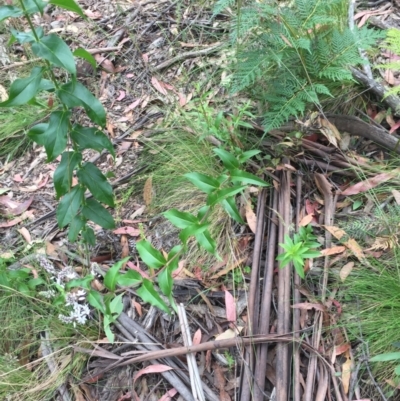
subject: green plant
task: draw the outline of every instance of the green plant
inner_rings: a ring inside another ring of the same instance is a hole
[[[218,178],[199,173],[186,173],[186,178],[207,195],[206,204],[195,213],[183,212],[173,209],[167,211],[163,214],[174,226],[181,230],[179,236],[181,244],[172,248],[168,254],[159,251],[147,240],[143,239],[136,244],[136,248],[142,260],[149,268],[149,278],[145,278],[136,271],[130,270],[124,273],[119,270],[130,258],[125,258],[112,266],[104,275],[104,285],[109,292],[104,295],[93,289],[90,284],[94,279],[94,273],[82,278],[70,280],[64,287],[57,287],[62,296],[56,302],[61,302],[67,297],[66,292],[73,288],[78,287],[84,289],[87,302],[102,314],[104,331],[110,341],[114,342],[114,335],[109,327],[118,317],[122,311],[122,294],[117,294],[117,286],[123,291],[124,287],[137,287],[136,292],[141,299],[157,307],[167,313],[171,313],[171,309],[177,309],[173,297],[173,273],[178,267],[180,258],[186,250],[190,239],[194,237],[197,244],[208,252],[218,257],[215,240],[211,236],[208,229],[210,225],[209,219],[213,208],[220,203],[231,218],[238,222],[244,223],[236,206],[235,196],[245,190],[248,185],[267,186],[266,182],[256,176],[241,169],[242,164],[259,152],[255,150],[243,152],[237,157],[220,148],[215,148],[214,152],[222,162],[224,167]]]
[[[287,234],[285,237],[285,242],[279,245],[286,251],[279,255],[275,258],[282,263],[280,263],[280,268],[283,268],[292,262],[298,275],[302,278],[304,278],[304,263],[306,259],[320,256],[320,252],[315,250],[322,245],[316,242],[317,237],[312,232],[312,227],[309,225],[307,226],[300,227],[299,232],[294,234],[292,240]]]
[[[398,29],[391,28],[386,31],[386,39],[381,44],[382,47],[388,50],[398,56],[400,55],[400,33]],[[374,67],[378,68],[389,69],[395,70],[399,70],[400,66],[400,61],[396,60],[383,64],[379,64]],[[392,88],[386,92],[385,97],[392,95],[397,95],[400,91],[400,84]]]
[[[397,352],[385,353],[377,355],[371,358],[370,357],[370,362],[395,362],[400,363],[400,353],[398,350]],[[397,377],[398,375],[398,379],[400,379],[400,364],[394,368],[394,372]],[[400,344],[398,343],[396,343],[392,344],[398,348],[400,348]]]
[[[33,53],[44,61],[42,66],[36,66],[32,69],[29,77],[17,79],[11,85],[8,99],[0,104],[0,107],[12,108],[28,104],[51,111],[48,122],[37,124],[28,131],[29,138],[45,147],[48,163],[61,156],[61,161],[53,176],[57,199],[61,198],[56,211],[57,220],[60,228],[69,227],[68,239],[73,243],[81,233],[84,243],[94,245],[95,237],[93,229],[86,224],[90,220],[108,230],[114,227],[114,220],[109,212],[102,204],[113,207],[114,203],[112,188],[103,173],[91,162],[83,162],[82,150],[89,148],[100,152],[105,149],[115,156],[114,150],[110,140],[98,127],[103,128],[106,123],[106,113],[100,101],[83,85],[77,80],[76,73],[75,57],[82,57],[96,67],[96,63],[92,55],[80,48],[72,52],[68,46],[61,38],[54,34],[45,35],[42,27],[35,27],[31,15],[35,13],[43,13],[44,7],[49,3],[77,13],[84,18],[83,12],[73,0],[51,0],[47,3],[41,0],[18,0],[19,7],[9,5],[0,7],[0,21],[13,17],[24,17],[32,30],[28,32],[20,32],[12,29],[10,43],[17,42],[30,46]],[[73,122],[72,111],[78,107],[82,107],[94,125],[88,128]],[[41,103],[37,97],[40,92],[49,92],[47,104]],[[53,73],[57,68],[65,71],[64,75]],[[78,185],[73,186],[73,175],[77,175]],[[57,99],[57,106],[52,111],[54,95]],[[87,190],[92,193],[92,197],[84,197]]]
[[[250,91],[253,99],[257,99],[265,110],[264,121],[266,132],[280,126],[292,116],[299,117],[303,115],[308,107],[313,105],[321,110],[321,99],[332,97],[332,93],[339,88],[343,91],[343,84],[350,85],[353,81],[351,73],[346,67],[366,62],[360,57],[358,48],[369,50],[382,35],[366,27],[354,30],[344,27],[343,21],[348,17],[342,10],[343,0],[326,1],[322,0],[296,0],[279,6],[266,2],[251,1],[249,5],[239,8],[238,15],[232,33],[232,37],[237,46],[237,59],[231,79],[231,91],[236,92],[246,89]],[[217,3],[215,11],[220,11],[224,5],[231,5],[233,1],[221,0]]]

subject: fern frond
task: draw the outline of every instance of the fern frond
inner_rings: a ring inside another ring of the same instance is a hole
[[[213,15],[214,16],[220,13],[226,8],[227,8],[235,4],[236,0],[218,0],[214,6]]]

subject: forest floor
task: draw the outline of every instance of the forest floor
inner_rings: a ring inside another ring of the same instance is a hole
[[[172,207],[188,212],[202,205],[204,198],[182,175],[194,171],[217,175],[221,168],[212,151],[213,146],[237,146],[249,151],[256,142],[262,153],[247,168],[270,183],[264,190],[250,186],[240,200],[240,210],[247,225],[239,226],[218,210],[212,228],[222,260],[215,259],[192,246],[175,276],[174,297],[187,313],[188,331],[196,353],[188,354],[180,321],[176,315],[169,316],[140,299],[134,291],[127,291],[124,311],[112,328],[117,341],[110,345],[94,312],[86,325],[66,325],[58,319],[60,310],[49,302],[8,289],[1,282],[0,303],[0,399],[103,401],[142,400],[289,400],[288,387],[295,400],[371,400],[400,399],[396,360],[380,365],[368,360],[373,356],[397,350],[400,306],[400,166],[397,146],[400,123],[395,96],[382,103],[377,82],[390,86],[399,85],[398,71],[386,70],[367,79],[361,69],[353,72],[358,83],[348,97],[359,109],[350,116],[335,113],[292,122],[266,136],[258,119],[256,105],[247,94],[231,94],[225,84],[235,52],[229,41],[232,10],[213,17],[211,1],[78,1],[88,19],[57,8],[49,8],[34,23],[64,38],[72,49],[83,47],[96,57],[97,71],[87,62],[78,62],[78,78],[100,99],[107,112],[106,133],[116,149],[115,161],[109,154],[88,151],[83,155],[111,177],[117,203],[113,214],[118,226],[113,232],[94,225],[97,243],[88,253],[80,243],[69,244],[65,231],[58,229],[52,176],[59,162],[46,163],[45,149],[26,140],[26,130],[48,117],[49,111],[5,109],[0,112],[0,264],[1,272],[27,267],[35,278],[43,257],[59,272],[71,269],[80,276],[87,272],[88,259],[105,270],[126,256],[131,257],[127,267],[148,275],[134,245],[144,235],[159,250],[168,252],[177,242],[177,232],[161,214]],[[311,226],[321,247],[320,257],[306,261],[304,281],[288,267],[279,270],[276,252],[288,233],[297,231]],[[13,80],[25,74],[37,62],[23,45],[8,45],[10,24],[0,28],[0,95],[2,99]],[[357,24],[369,23],[381,29],[399,28],[400,8],[393,2],[381,2],[355,11]],[[377,48],[376,62],[400,57]],[[100,277],[95,281],[96,290],[105,291]],[[84,114],[75,113],[75,121],[84,123]],[[331,142],[336,132],[341,134],[336,147]],[[17,20],[18,29],[23,31],[25,22]],[[221,129],[228,141],[221,141]]]

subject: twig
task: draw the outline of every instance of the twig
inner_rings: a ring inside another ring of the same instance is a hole
[[[191,395],[186,386],[177,376],[175,372],[171,371],[161,372],[161,374],[179,393],[185,400],[196,401]],[[135,342],[136,338],[128,329],[119,322],[114,322],[119,331],[131,342]],[[147,348],[143,345],[135,343],[135,347],[140,350],[147,351]],[[152,360],[154,361],[149,361],[153,364],[159,364],[160,362],[156,360]]]
[[[377,97],[388,105],[393,111],[396,116],[400,116],[400,98],[394,95],[390,95],[385,97],[385,94],[388,90],[381,84],[374,80],[370,78],[354,67],[350,67],[353,76],[357,81],[365,86],[371,90]]]
[[[224,44],[218,43],[214,45],[207,48],[194,51],[192,51],[180,54],[152,68],[155,71],[159,71],[166,68],[179,61],[184,60],[195,57],[207,55],[211,54],[218,51],[224,47]]]

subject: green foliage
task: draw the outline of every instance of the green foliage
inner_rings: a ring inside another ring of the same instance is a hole
[[[352,81],[352,76],[347,67],[363,63],[358,48],[369,50],[382,35],[366,28],[352,31],[347,28],[341,29],[341,16],[336,13],[343,0],[326,1],[320,0],[296,0],[289,5],[275,6],[262,2],[253,1],[247,6],[241,8],[231,34],[238,47],[237,60],[231,80],[231,91],[236,92],[246,89],[250,90],[253,96],[267,106],[264,123],[267,131],[280,126],[291,116],[301,117],[310,105],[320,106],[322,99],[332,96],[332,88]]]
[[[32,29],[28,32],[12,31],[11,43],[19,42],[30,46],[33,53],[44,61],[44,67],[34,67],[28,77],[16,79],[11,85],[8,99],[0,104],[0,108],[21,106],[31,104],[44,108],[35,98],[42,93],[55,93],[57,107],[52,110],[48,122],[35,125],[28,131],[28,137],[45,148],[48,162],[54,161],[61,154],[61,161],[54,175],[54,182],[57,198],[61,198],[56,213],[58,224],[62,228],[70,224],[69,241],[75,241],[81,233],[83,241],[93,245],[95,241],[94,231],[85,223],[90,220],[104,228],[111,229],[115,226],[112,216],[101,204],[114,207],[114,201],[112,188],[107,179],[97,167],[91,163],[82,163],[82,150],[91,149],[101,152],[105,149],[115,156],[112,143],[99,127],[104,128],[106,121],[106,113],[100,101],[83,85],[77,81],[74,56],[84,58],[95,65],[93,57],[83,49],[79,49],[73,54],[66,43],[55,34],[46,35],[41,27],[34,27],[31,15],[38,12],[42,14],[46,3],[41,0],[18,0],[18,6],[0,6],[0,21],[8,18],[24,16]],[[94,126],[84,127],[73,123],[73,112],[76,107],[83,107]],[[74,0],[51,0],[49,3],[85,16]],[[53,73],[58,69],[65,70],[65,82],[56,77],[63,75]],[[78,186],[72,187],[74,173],[78,179]],[[94,198],[86,198],[84,193],[88,190]],[[50,75],[51,81],[43,78]]]
[[[380,44],[384,49],[388,50],[398,56],[400,56],[400,30],[393,28],[386,31],[386,39]],[[374,66],[377,68],[389,69],[398,70],[400,69],[400,61],[393,61],[385,64],[381,64]],[[392,95],[397,95],[400,91],[400,85],[397,85],[386,92],[385,97]]]
[[[276,260],[280,261],[280,268],[283,268],[292,262],[298,275],[302,278],[304,278],[304,263],[306,259],[320,256],[320,252],[315,250],[317,248],[321,246],[316,240],[317,237],[312,233],[312,227],[309,225],[304,227],[300,227],[299,232],[294,234],[293,239],[291,239],[287,234],[285,237],[285,243],[281,243],[280,245],[285,251],[285,252],[277,256]]]

